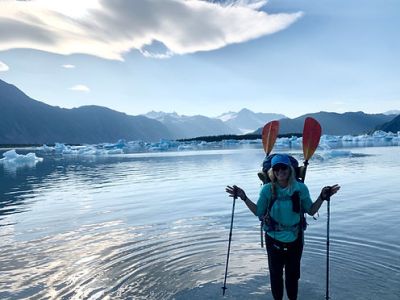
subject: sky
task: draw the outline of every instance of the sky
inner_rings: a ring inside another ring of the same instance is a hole
[[[28,1],[0,0],[0,79],[15,85],[31,97],[51,105],[69,108],[85,105],[101,105],[133,115],[143,114],[153,110],[189,115],[199,114],[214,117],[223,113],[247,108],[256,112],[279,113],[292,117],[317,111],[379,113],[400,108],[400,1],[394,0],[377,1],[333,0],[244,0],[214,1],[192,0],[36,0]]]

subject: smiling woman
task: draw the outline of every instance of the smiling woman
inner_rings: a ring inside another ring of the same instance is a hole
[[[268,262],[272,294],[275,300],[282,300],[284,293],[284,285],[286,289],[287,297],[291,300],[296,300],[298,292],[298,282],[300,278],[300,264],[303,251],[304,237],[304,231],[307,224],[303,215],[305,213],[312,215],[316,214],[324,201],[329,201],[331,196],[337,193],[340,188],[337,184],[330,187],[324,187],[316,201],[312,202],[308,188],[303,182],[296,180],[294,168],[288,155],[284,154],[275,154],[271,160],[271,167],[268,172],[271,182],[264,185],[261,189],[257,203],[252,202],[241,188],[235,185],[232,187],[228,186],[226,192],[232,197],[240,197],[251,212],[259,218],[262,222],[262,227],[265,232],[266,247],[268,256]],[[283,283],[283,274],[285,274],[285,286]]]

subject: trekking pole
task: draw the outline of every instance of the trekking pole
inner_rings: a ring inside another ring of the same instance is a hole
[[[329,241],[330,223],[330,188],[328,192],[329,194],[326,200],[327,200],[327,242],[326,247],[327,245],[326,268],[326,300],[329,300]]]
[[[234,214],[235,204],[237,197],[237,193],[236,188],[234,192],[232,211],[231,220],[231,221],[229,237],[228,248],[226,263],[225,273],[224,280],[224,286],[222,287],[223,291],[223,297],[225,294],[225,292],[227,288],[226,286],[226,282],[228,269],[229,258],[230,250],[232,235],[233,224]]]

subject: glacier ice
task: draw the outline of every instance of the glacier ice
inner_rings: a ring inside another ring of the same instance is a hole
[[[37,157],[35,153],[29,153],[25,155],[16,153],[16,150],[12,149],[3,153],[3,158],[0,159],[0,164],[4,165],[8,168],[15,169],[21,167],[26,167],[24,166],[32,167],[36,165],[36,163],[43,161],[43,158],[39,157]]]
[[[237,140],[229,139],[216,142],[194,141],[179,141],[162,139],[158,142],[149,143],[142,141],[127,141],[122,139],[114,143],[105,143],[93,145],[71,146],[60,143],[56,143],[54,147],[44,145],[37,149],[45,154],[52,153],[52,154],[70,156],[102,156],[124,154],[150,152],[179,151],[190,151],[220,149],[233,149],[243,147],[261,147],[262,143],[261,139],[251,140]],[[380,131],[376,131],[371,134],[335,136],[337,135],[322,135],[319,146],[320,150],[329,150],[347,147],[387,146],[400,146],[400,131],[396,133]],[[301,149],[302,145],[302,137],[291,136],[293,137],[287,137],[277,138],[275,146],[278,149]],[[333,156],[350,156],[348,152],[343,150],[330,153]]]

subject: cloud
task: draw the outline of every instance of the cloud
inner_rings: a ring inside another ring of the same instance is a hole
[[[9,66],[3,62],[1,60],[0,63],[0,72],[4,72],[9,70]]]
[[[90,92],[90,88],[84,85],[80,84],[76,85],[68,89],[75,91],[84,92]]]
[[[260,9],[267,4],[268,1],[264,0],[227,0],[224,2],[222,2],[223,5],[228,6],[242,6],[250,8],[256,10]],[[211,2],[217,2],[215,1],[208,1]]]
[[[17,48],[31,48],[65,55],[76,53],[88,54],[108,59],[123,60],[123,54],[134,49],[138,50],[145,56],[165,58],[171,56],[218,49],[231,44],[244,42],[283,30],[301,17],[302,12],[269,14],[260,10],[267,1],[244,0],[217,2],[194,0],[142,0],[138,1],[126,0],[38,0],[24,1],[0,0],[2,8],[0,12],[0,51]],[[150,48],[153,43],[162,44],[166,49],[162,52],[152,52]]]
[[[76,67],[75,65],[69,64],[66,64],[62,65],[62,67],[68,69],[72,69]]]

